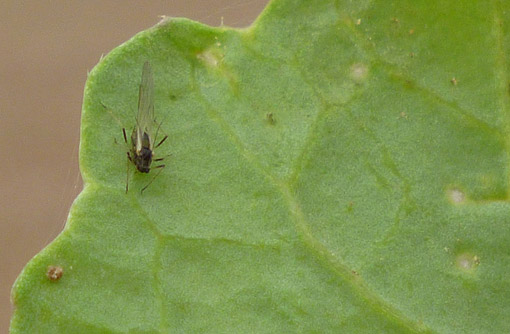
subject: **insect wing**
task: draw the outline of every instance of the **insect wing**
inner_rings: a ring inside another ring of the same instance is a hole
[[[148,148],[153,149],[153,137],[152,128],[154,120],[154,86],[152,70],[149,62],[145,62],[143,68],[141,82],[139,88],[139,94],[138,109],[136,129],[136,150],[139,152],[142,148],[142,142],[144,138],[144,133],[148,136],[150,144]]]

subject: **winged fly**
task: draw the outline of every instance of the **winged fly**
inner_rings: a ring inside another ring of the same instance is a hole
[[[127,157],[128,161],[127,166],[126,189],[126,193],[128,192],[129,182],[129,167],[130,163],[134,164],[137,170],[142,173],[149,173],[151,169],[159,169],[158,173],[152,178],[148,184],[141,189],[141,194],[148,187],[161,172],[166,164],[161,164],[151,167],[153,162],[160,162],[165,158],[160,158],[154,159],[154,150],[160,146],[168,137],[166,134],[160,141],[155,144],[162,123],[157,124],[154,117],[154,84],[152,70],[149,62],[147,60],[143,66],[141,81],[139,88],[138,111],[136,119],[136,124],[132,132],[130,149],[127,153]],[[129,145],[125,128],[122,128],[125,142]],[[153,137],[153,131],[156,124],[157,125],[155,134]]]

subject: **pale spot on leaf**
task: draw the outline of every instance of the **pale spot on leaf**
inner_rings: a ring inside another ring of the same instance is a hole
[[[351,66],[350,71],[350,75],[353,80],[358,83],[362,82],[367,76],[368,72],[368,68],[365,64],[361,63],[356,63]]]
[[[470,254],[471,253],[462,253],[457,256],[456,260],[456,264],[459,269],[466,271],[470,271],[476,268],[480,263],[480,259],[478,256]]]
[[[457,189],[452,189],[448,191],[448,198],[454,203],[461,203],[465,201],[465,194],[461,191]]]

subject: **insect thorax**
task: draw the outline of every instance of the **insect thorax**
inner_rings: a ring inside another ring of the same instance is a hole
[[[145,173],[149,173],[152,160],[153,153],[151,147],[150,138],[146,132],[143,133],[142,140],[138,144],[136,133],[136,128],[133,132],[131,139],[132,139],[132,147],[133,161],[136,167],[140,172]],[[138,148],[138,146],[139,145],[142,147]]]

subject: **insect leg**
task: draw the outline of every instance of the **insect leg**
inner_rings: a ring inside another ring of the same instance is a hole
[[[155,161],[162,161],[167,158],[171,156],[171,154],[168,154],[160,158],[154,159],[152,160]],[[157,168],[156,166],[155,168]]]
[[[126,133],[125,128],[122,128],[123,134],[124,139],[126,144],[128,143]]]
[[[160,169],[157,174],[153,177],[149,183],[141,189],[141,194],[143,194],[143,192],[156,178],[162,171],[165,166],[163,163],[162,165],[159,165],[152,168],[155,169],[153,168],[158,168]]]
[[[160,128],[161,128],[162,123],[161,121],[158,125],[158,126],[155,133],[154,140],[155,141],[157,141],[158,136]],[[159,147],[159,144],[158,145]]]
[[[157,148],[168,138],[168,135],[164,135],[166,136],[154,147]]]

